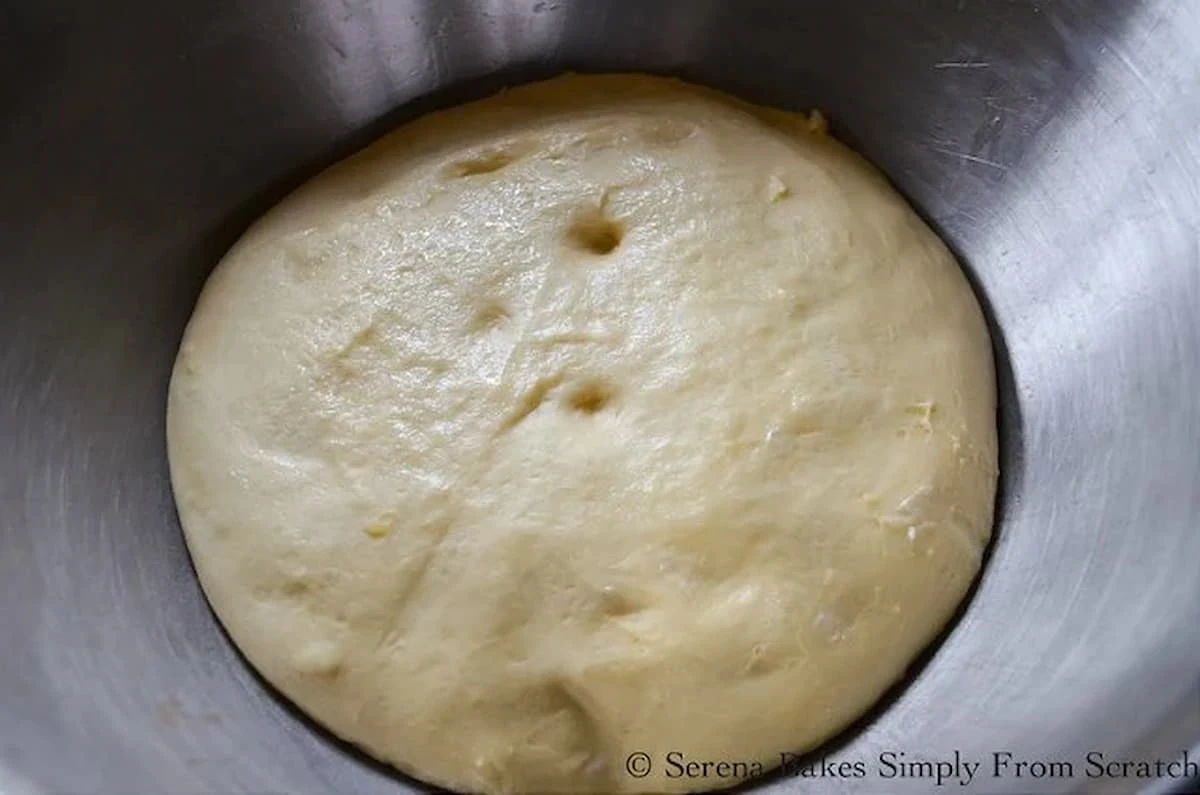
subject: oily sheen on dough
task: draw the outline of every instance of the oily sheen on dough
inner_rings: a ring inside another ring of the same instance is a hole
[[[607,793],[711,789],[736,783],[720,776],[674,777],[665,757],[778,765],[781,753],[812,748],[866,710],[945,624],[976,574],[990,531],[997,471],[993,362],[983,316],[953,256],[878,173],[823,132],[818,118],[765,110],[683,82],[639,76],[567,76],[419,119],[310,181],[253,225],[212,274],[185,335],[171,384],[168,417],[170,470],[185,535],[205,592],[233,639],[268,680],[331,731],[418,778],[464,792]],[[625,759],[636,750],[650,755],[649,775],[631,776]]]

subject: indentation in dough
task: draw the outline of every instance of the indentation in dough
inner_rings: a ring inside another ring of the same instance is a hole
[[[326,395],[340,400],[352,394],[345,389],[351,383],[364,380],[377,379],[382,375],[410,374],[423,380],[437,380],[451,371],[452,361],[446,357],[425,355],[401,337],[393,336],[391,330],[395,328],[395,319],[389,311],[378,312],[348,340],[324,355],[325,368],[316,374],[317,388]],[[288,418],[283,431],[289,434],[295,423]],[[380,367],[386,363],[386,370]]]
[[[490,719],[507,722],[518,712],[532,718],[532,725],[521,734],[518,741],[494,746],[473,761],[477,774],[491,785],[490,792],[547,792],[576,791],[582,779],[589,784],[583,791],[613,792],[610,771],[597,725],[584,693],[564,678],[555,678],[476,706]]]
[[[388,513],[383,515],[374,523],[365,528],[363,532],[369,537],[376,540],[384,538],[391,534],[395,521],[395,514]]]
[[[595,127],[576,135],[548,152],[546,157],[553,161],[565,158],[580,159],[588,155],[618,146],[632,139],[648,146],[667,148],[676,146],[692,136],[698,130],[693,124],[672,119],[650,119],[638,124],[633,130],[616,128],[610,124]]]
[[[304,282],[310,279],[320,269],[326,264],[326,246],[305,246],[303,237],[294,240],[282,243],[281,247],[283,259],[283,265],[287,272],[295,282]]]
[[[296,670],[302,674],[324,676],[334,676],[341,670],[343,656],[341,650],[336,644],[326,641],[314,641],[306,644],[298,651],[293,661]]]
[[[335,579],[330,573],[310,570],[297,570],[290,572],[277,572],[273,575],[265,575],[253,588],[253,595],[257,601],[276,603],[281,601],[302,600],[310,599],[331,587]]]
[[[605,586],[600,593],[600,605],[605,615],[612,617],[627,616],[639,612],[643,609],[643,605],[628,593],[613,586]]]
[[[363,371],[363,365],[370,360],[382,341],[379,332],[379,321],[372,317],[368,322],[357,330],[351,338],[327,355],[330,375],[341,381],[350,381],[360,376]]]
[[[560,679],[551,683],[547,686],[546,695],[552,713],[562,713],[570,717],[572,723],[582,736],[592,734],[593,723],[592,716],[574,687],[568,681]]]
[[[783,664],[780,654],[772,645],[765,643],[756,643],[751,650],[745,668],[746,673],[755,676],[760,676],[768,674],[779,669]]]
[[[937,403],[930,400],[918,403],[909,405],[905,407],[905,413],[916,418],[916,429],[925,434],[931,434],[933,430],[932,421],[937,409]]]
[[[799,436],[803,436],[818,433],[825,429],[825,421],[821,415],[814,413],[798,413],[787,420],[784,431]]]
[[[573,731],[568,735],[573,741],[570,747],[576,753],[564,755],[563,761],[574,764],[582,775],[599,785],[597,791],[612,791],[611,784],[607,783],[611,773],[604,750],[606,740],[603,727],[592,699],[586,689],[568,677],[561,677],[549,686],[553,703],[557,702],[561,713],[569,719]]]
[[[621,139],[617,132],[610,127],[603,127],[585,131],[581,134],[574,136],[561,147],[550,152],[550,159],[557,160],[564,157],[579,158],[583,157],[590,153],[610,148],[618,144]]]
[[[477,333],[489,330],[500,326],[511,317],[510,311],[504,304],[497,300],[488,300],[481,303],[476,309],[470,324],[470,329]]]
[[[349,355],[360,349],[368,349],[375,346],[378,340],[378,325],[376,320],[372,319],[367,325],[362,328],[352,337],[350,341],[339,353],[344,356]]]
[[[690,137],[697,130],[692,124],[670,119],[656,119],[645,123],[639,130],[640,138],[648,144],[667,147],[675,146]]]
[[[793,322],[801,320],[807,317],[811,314],[813,307],[813,303],[810,299],[802,298],[797,298],[792,303],[788,310],[788,321]]]
[[[541,378],[528,390],[522,395],[514,409],[502,424],[499,433],[510,431],[538,410],[552,392],[562,384],[565,379],[563,375],[557,374],[552,376]]]
[[[478,154],[468,159],[452,164],[448,169],[449,174],[456,178],[461,178],[497,172],[516,162],[519,158],[513,153],[502,150],[490,150]]]
[[[790,189],[784,181],[778,175],[771,175],[767,181],[766,192],[768,201],[772,203],[777,203],[791,197],[792,193]]]
[[[568,242],[574,247],[594,255],[601,256],[612,253],[622,242],[624,235],[623,227],[618,223],[608,218],[602,210],[592,209],[583,212],[576,216],[567,233]]]
[[[585,414],[595,414],[606,408],[616,396],[616,391],[612,385],[600,379],[588,379],[571,390],[566,397],[566,405],[573,410]]]
[[[286,596],[296,598],[308,593],[310,589],[310,584],[306,579],[299,577],[290,577],[285,580],[280,587],[280,592]]]

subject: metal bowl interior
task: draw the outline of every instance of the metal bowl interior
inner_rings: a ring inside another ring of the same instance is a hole
[[[243,663],[208,610],[190,567],[171,499],[164,449],[165,388],[180,335],[207,272],[250,220],[301,180],[417,112],[565,69],[649,71],[681,75],[770,105],[827,110],[838,134],[876,162],[957,249],[989,311],[1001,370],[1003,477],[996,537],[977,591],[945,636],[877,710],[819,753],[868,765],[863,779],[775,777],[764,792],[928,792],[929,779],[884,779],[879,754],[985,763],[967,789],[992,792],[1129,791],[1183,784],[1089,775],[1088,752],[1110,759],[1200,759],[1200,424],[1195,397],[1200,387],[1200,3],[1191,0],[1063,0],[1048,2],[862,0],[852,3],[691,0],[386,0],[130,1],[117,13],[111,6],[56,0],[0,10],[0,168],[6,186],[0,193],[0,507],[0,790],[7,792],[399,793],[418,787],[332,739],[274,696]],[[1071,761],[1070,776],[992,775],[996,752],[1016,760]]]

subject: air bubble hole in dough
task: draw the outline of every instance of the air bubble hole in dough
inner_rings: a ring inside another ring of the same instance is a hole
[[[218,618],[264,678],[331,731],[417,778],[467,793],[623,793],[725,787],[733,780],[668,778],[665,753],[776,766],[782,754],[813,748],[868,709],[947,622],[977,572],[990,532],[997,471],[993,362],[982,313],[954,257],[879,174],[825,133],[821,118],[759,108],[679,81],[626,75],[562,77],[416,120],[310,181],[259,220],[224,258],[206,285],[182,343],[169,392],[168,437],[173,488],[194,565]],[[642,779],[630,774],[625,760],[637,750],[654,762]]]

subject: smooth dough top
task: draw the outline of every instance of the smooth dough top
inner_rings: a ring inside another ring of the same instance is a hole
[[[212,607],[249,660],[292,701],[335,733],[424,780],[465,792],[647,792],[731,786],[731,778],[670,778],[669,750],[692,760],[778,765],[781,753],[811,748],[868,709],[942,627],[970,586],[990,534],[997,469],[993,359],[982,313],[954,257],[879,174],[823,132],[818,118],[771,111],[674,80],[628,76],[565,76],[411,122],[305,185],[252,226],[212,274],[185,335],[169,391],[168,436],[172,480],[189,547]],[[625,761],[636,750],[650,755],[649,775],[631,776]]]

